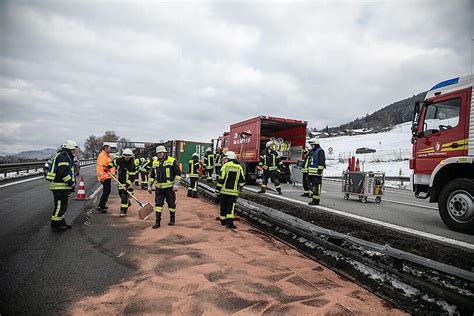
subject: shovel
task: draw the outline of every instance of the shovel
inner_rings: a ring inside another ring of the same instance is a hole
[[[124,185],[120,183],[118,179],[111,174],[111,173],[107,171],[108,175],[110,175],[115,182],[119,185],[121,189],[125,190],[129,196],[135,200],[140,206],[141,207],[139,211],[138,210],[139,216],[139,218],[142,219],[146,220],[154,210],[151,204],[148,203],[144,204],[137,199],[132,193],[127,190],[126,189]]]

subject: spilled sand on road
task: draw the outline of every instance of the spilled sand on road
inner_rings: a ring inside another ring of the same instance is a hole
[[[128,226],[143,229],[129,235],[127,244],[109,250],[109,255],[121,260],[128,260],[136,271],[132,277],[110,287],[105,292],[85,297],[71,306],[71,314],[94,314],[107,315],[128,313],[147,314],[160,314],[215,315],[235,313],[239,314],[342,315],[363,314],[398,315],[403,313],[381,299],[355,284],[339,276],[316,262],[305,257],[290,247],[260,232],[242,221],[237,223],[238,230],[228,230],[214,219],[218,214],[218,207],[202,199],[187,198],[185,190],[181,187],[177,194],[176,226],[167,226],[169,216],[166,207],[163,213],[162,227],[157,230],[150,229],[155,217],[145,222],[138,219],[136,203],[132,206],[126,218],[119,218],[118,211],[120,202],[117,196],[111,196],[109,203],[109,214],[98,218],[94,225],[111,225],[124,234],[129,234]],[[153,197],[142,191],[136,190],[137,197],[152,204]]]

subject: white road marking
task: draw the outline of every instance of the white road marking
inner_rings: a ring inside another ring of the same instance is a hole
[[[0,188],[6,187],[22,183],[31,181],[40,179],[44,179],[44,176],[40,176],[38,177],[30,178],[13,182],[2,185],[0,185]]]
[[[40,179],[44,179],[44,176],[40,176],[38,177],[30,178],[22,180],[16,181],[2,185],[0,185],[0,188],[6,187],[10,186],[27,182]],[[95,165],[89,165],[81,167],[81,169],[85,169],[97,165],[93,164]]]
[[[89,197],[90,200],[94,199],[95,197],[103,187],[102,186],[101,184]]]
[[[390,228],[396,230],[411,234],[430,239],[468,249],[474,250],[474,244],[472,244],[441,236],[436,235],[397,225],[388,223],[373,219],[337,210],[322,206],[312,206],[313,207],[325,211],[343,216],[378,225]],[[271,194],[272,197],[279,199],[296,203],[309,207],[311,207],[308,203],[294,199],[279,195]],[[251,188],[244,188],[244,189],[255,193],[259,191],[258,190]]]

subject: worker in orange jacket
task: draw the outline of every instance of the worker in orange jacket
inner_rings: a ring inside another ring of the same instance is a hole
[[[102,183],[103,189],[102,194],[97,209],[98,212],[103,214],[107,213],[107,208],[106,204],[111,191],[111,178],[112,178],[109,174],[110,172],[113,176],[115,173],[115,168],[107,169],[105,166],[109,165],[112,160],[110,157],[110,145],[103,145],[102,150],[98,157],[97,161],[97,165],[96,169],[98,181]]]

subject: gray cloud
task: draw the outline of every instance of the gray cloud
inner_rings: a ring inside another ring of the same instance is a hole
[[[333,2],[200,2],[196,3],[130,2],[30,2],[0,1],[0,29],[1,35],[0,68],[0,151],[14,151],[48,146],[55,147],[68,137],[81,143],[90,134],[100,135],[106,130],[115,130],[119,135],[139,141],[156,141],[162,139],[210,140],[226,130],[231,123],[262,114],[308,120],[310,125],[318,127],[339,124],[374,111],[385,105],[427,89],[437,82],[455,76],[468,74],[470,69],[473,1]]]

